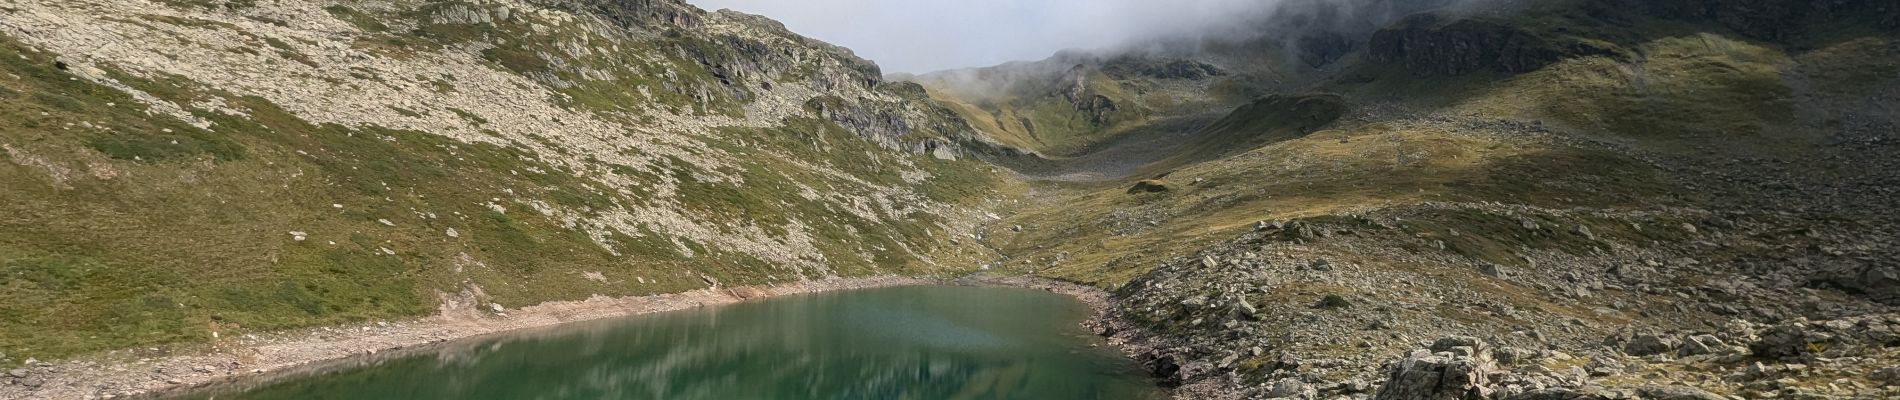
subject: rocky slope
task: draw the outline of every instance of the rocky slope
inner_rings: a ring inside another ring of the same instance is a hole
[[[1900,295],[1893,184],[1900,168],[1889,160],[1898,54],[1891,5],[1860,1],[1802,3],[1731,1],[1636,2],[1580,0],[1536,2],[1469,2],[1393,19],[1376,29],[1345,35],[1336,61],[1281,86],[1257,85],[1254,90],[1271,94],[1164,137],[1175,149],[1101,183],[1039,183],[987,236],[1008,257],[995,267],[1117,288],[1123,314],[1159,342],[1145,358],[1160,379],[1190,398],[1571,399],[1650,398],[1889,398],[1900,395],[1894,376],[1896,295]]]
[[[844,49],[802,37],[765,18],[731,12],[706,12],[677,0],[475,1],[371,1],[61,0],[0,3],[0,199],[0,365],[120,348],[213,343],[249,332],[425,315],[449,308],[505,309],[548,301],[677,292],[706,287],[886,273],[922,275],[975,268],[984,250],[952,239],[973,228],[992,176],[987,167],[961,160],[976,132],[914,84],[886,82],[877,67]]]

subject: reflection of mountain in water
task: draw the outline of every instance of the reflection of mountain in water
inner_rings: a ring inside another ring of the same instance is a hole
[[[393,360],[374,366],[270,385],[237,398],[662,399],[1011,399],[1034,398],[1147,399],[1154,391],[1125,360],[1106,350],[1091,348],[1076,324],[1086,309],[1069,299],[1041,292],[1009,289],[931,287],[887,289],[800,297],[540,331]]]

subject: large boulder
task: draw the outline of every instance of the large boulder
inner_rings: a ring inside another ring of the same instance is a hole
[[[1811,329],[1807,324],[1798,322],[1771,327],[1760,334],[1760,339],[1749,345],[1750,350],[1757,356],[1770,357],[1785,357],[1798,356],[1823,351],[1837,339],[1833,336],[1817,329]]]
[[[1153,378],[1157,379],[1157,384],[1164,387],[1177,387],[1183,384],[1182,367],[1174,356],[1161,354],[1154,352],[1149,352],[1143,356],[1143,364]]]
[[[1812,278],[1815,283],[1834,287],[1865,296],[1872,300],[1888,304],[1900,305],[1900,267],[1873,263],[1858,265],[1851,263],[1843,263],[1822,269]]]
[[[1456,355],[1452,352],[1433,353],[1421,350],[1415,352],[1389,367],[1386,382],[1373,396],[1373,400],[1459,400],[1487,398],[1490,392],[1488,378],[1494,367],[1486,359],[1470,356]],[[1466,349],[1470,347],[1458,346],[1455,348]]]
[[[1268,399],[1313,399],[1317,397],[1317,390],[1299,379],[1289,377],[1277,381],[1265,395]]]
[[[1713,354],[1718,353],[1728,348],[1728,345],[1719,338],[1713,335],[1693,335],[1683,341],[1682,345],[1678,350],[1678,354],[1682,356],[1691,356]]]
[[[1676,351],[1681,344],[1679,340],[1666,336],[1649,334],[1634,336],[1624,347],[1624,352],[1632,356],[1646,356],[1671,353]]]
[[[1466,347],[1475,350],[1481,350],[1485,347],[1482,341],[1474,337],[1466,336],[1450,336],[1434,341],[1429,348],[1433,353],[1442,352],[1450,352],[1459,347]]]

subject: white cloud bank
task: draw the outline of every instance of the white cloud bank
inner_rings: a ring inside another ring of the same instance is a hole
[[[922,73],[945,69],[994,65],[1009,61],[1043,59],[1059,50],[1101,48],[1156,35],[1196,32],[1219,27],[1263,9],[1276,0],[687,0],[710,11],[725,8],[766,16],[783,22],[795,32],[853,49],[861,56],[878,62],[886,72]]]

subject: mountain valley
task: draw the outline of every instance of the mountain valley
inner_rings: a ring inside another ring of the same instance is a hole
[[[215,355],[235,360],[266,338],[343,337],[434,317],[476,322],[458,329],[495,331],[575,320],[586,304],[673,309],[809,291],[933,282],[987,282],[1101,294],[1103,311],[1089,326],[1137,360],[1176,398],[1567,399],[1900,398],[1900,77],[1900,6],[1877,0],[1284,0],[1233,27],[990,67],[888,76],[873,62],[757,15],[703,10],[679,0],[24,0],[0,8],[0,315],[0,399],[128,396],[248,373],[254,366],[226,365],[78,380],[92,372]],[[448,338],[418,334],[404,344]]]

